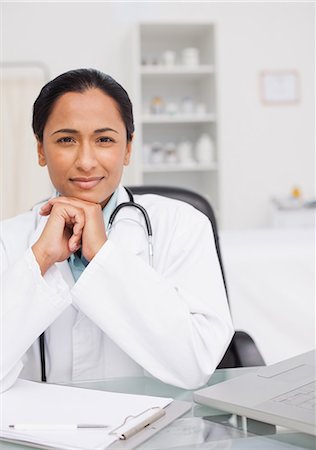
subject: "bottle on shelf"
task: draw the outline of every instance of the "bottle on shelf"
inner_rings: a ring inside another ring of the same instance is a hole
[[[194,163],[195,162],[193,152],[193,145],[192,141],[188,140],[184,140],[179,143],[177,148],[178,150],[178,157],[181,164],[185,165],[189,165]]]
[[[202,164],[209,164],[213,163],[215,158],[214,151],[214,144],[212,139],[208,133],[202,133],[196,143],[195,150],[195,155],[197,162],[201,163]]]

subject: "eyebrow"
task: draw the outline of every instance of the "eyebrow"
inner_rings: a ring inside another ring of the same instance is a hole
[[[65,133],[74,134],[78,134],[79,132],[79,131],[74,129],[64,128],[65,129],[60,129],[56,131],[51,134],[52,135],[59,133]],[[94,134],[99,134],[105,132],[111,131],[116,133],[119,134],[118,131],[108,127],[107,127],[99,129],[95,130],[94,129]]]

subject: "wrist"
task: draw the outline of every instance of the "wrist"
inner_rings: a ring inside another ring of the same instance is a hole
[[[42,276],[44,276],[44,275],[54,262],[49,254],[45,251],[41,249],[39,245],[36,242],[32,247],[32,251],[38,264],[39,265]]]
[[[106,235],[102,240],[93,243],[93,246],[89,247],[91,246],[88,247],[84,245],[82,247],[82,253],[85,259],[89,261],[90,262],[96,255],[103,246],[107,240],[107,239]]]

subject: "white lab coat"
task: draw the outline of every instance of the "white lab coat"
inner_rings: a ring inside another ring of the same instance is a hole
[[[204,215],[185,203],[154,195],[135,196],[135,201],[145,207],[150,217],[153,229],[154,267],[149,266],[147,233],[142,215],[136,208],[124,208],[118,214],[107,240],[75,284],[67,261],[54,264],[42,277],[31,247],[41,234],[48,217],[39,216],[39,205],[29,212],[3,222],[1,232],[2,296],[1,300],[2,328],[1,389],[5,390],[13,384],[18,377],[39,381],[41,374],[38,337],[45,330],[47,381],[60,382],[95,379],[109,377],[150,375],[170,384],[190,389],[199,387],[207,381],[221,359],[232,336],[233,330],[210,223]],[[128,200],[126,189],[119,187],[118,203]]]

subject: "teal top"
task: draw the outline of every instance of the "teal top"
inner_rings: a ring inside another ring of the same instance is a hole
[[[84,257],[80,250],[75,253],[71,254],[68,260],[69,266],[73,275],[75,281],[77,281],[89,263]],[[106,205],[103,209],[103,215],[105,227],[106,229],[108,226],[109,220],[112,213],[115,209],[117,205],[118,189],[112,194],[110,199]]]

